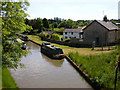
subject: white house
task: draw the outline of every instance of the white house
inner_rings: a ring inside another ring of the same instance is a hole
[[[76,29],[65,29],[63,32],[63,39],[78,38],[83,38],[83,32],[82,27],[80,27]]]

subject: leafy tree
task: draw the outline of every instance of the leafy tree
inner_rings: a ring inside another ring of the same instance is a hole
[[[61,22],[58,26],[58,28],[64,28],[62,27],[66,28],[66,21]]]
[[[2,9],[1,13],[3,14],[1,14],[2,20],[2,43],[3,47],[2,52],[2,66],[4,67],[17,68],[19,64],[20,65],[22,64],[19,62],[21,57],[24,55],[27,55],[27,51],[26,50],[22,50],[21,48],[21,44],[17,42],[16,41],[17,38],[16,33],[21,33],[28,30],[29,29],[31,29],[30,26],[26,25],[24,19],[25,21],[25,17],[28,16],[25,12],[25,11],[29,5],[29,3],[27,2],[19,2],[21,1],[16,2],[12,2],[13,1],[11,0],[11,2],[6,2],[2,2]]]
[[[47,29],[49,28],[49,24],[47,19],[45,17],[42,21],[43,23],[43,27]]]
[[[58,24],[61,23],[62,19],[57,17],[54,17],[54,21],[58,23]],[[63,19],[63,21],[64,21],[64,20]]]
[[[73,24],[74,24],[73,20],[70,20],[70,19],[66,21],[66,28],[72,28]]]
[[[43,27],[42,19],[38,18],[36,20],[36,26],[38,30],[37,33],[40,33],[42,31]]]
[[[54,22],[53,25],[54,28],[57,28],[58,27],[58,23],[56,22]]]

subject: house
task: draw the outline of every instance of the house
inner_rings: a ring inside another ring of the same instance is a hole
[[[76,29],[65,29],[63,32],[63,39],[78,38],[83,38],[83,34],[82,27],[80,27]]]
[[[104,17],[103,21],[95,20],[86,27],[83,29],[83,33],[84,31],[83,36],[84,40],[87,40],[91,42],[95,41],[96,45],[100,45],[105,44],[103,45],[114,42],[115,40],[120,39],[120,31],[116,25],[112,23],[107,20],[107,17]]]

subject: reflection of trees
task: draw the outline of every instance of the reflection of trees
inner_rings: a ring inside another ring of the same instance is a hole
[[[56,67],[61,67],[64,61],[64,59],[60,60],[58,60],[52,59],[48,57],[41,53],[41,56],[48,62]]]
[[[33,49],[31,50],[37,50],[35,49],[39,50],[40,46],[39,46],[35,44],[30,41],[25,41],[25,42],[27,46],[28,51],[29,50]]]

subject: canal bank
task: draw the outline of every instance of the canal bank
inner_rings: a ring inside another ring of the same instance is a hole
[[[10,71],[8,71],[10,70],[6,68],[2,68],[1,73],[2,71],[1,75],[2,75],[1,79],[2,77],[1,81],[1,85],[2,87],[1,86],[2,89],[11,88],[19,88],[15,81],[11,75]],[[0,67],[0,69],[1,69],[1,68]]]
[[[74,67],[85,80],[96,90],[96,89],[99,90],[100,88],[100,87],[97,83],[93,83],[91,78],[89,78],[89,76],[79,68],[76,64],[77,63],[72,62],[74,61],[70,59],[69,56],[65,55],[66,60]],[[42,45],[38,43],[37,43],[34,41],[29,39],[30,41],[40,46]]]
[[[24,68],[19,68],[15,71],[16,70],[11,69],[12,75],[16,81],[16,82],[20,88],[92,88],[80,75],[66,59],[58,60],[53,60],[47,57],[43,54],[40,51],[40,46],[39,46],[28,41],[27,43],[26,41],[27,46],[27,50],[28,48],[31,52],[28,56],[21,58],[21,63],[25,64],[27,66]]]
[[[101,88],[98,83],[96,83],[92,82],[92,78],[89,77],[86,73],[81,70],[79,66],[75,65],[77,64],[73,62],[74,61],[70,59],[69,56],[66,55],[65,57],[70,64],[74,67],[85,80],[96,90],[100,90]]]

